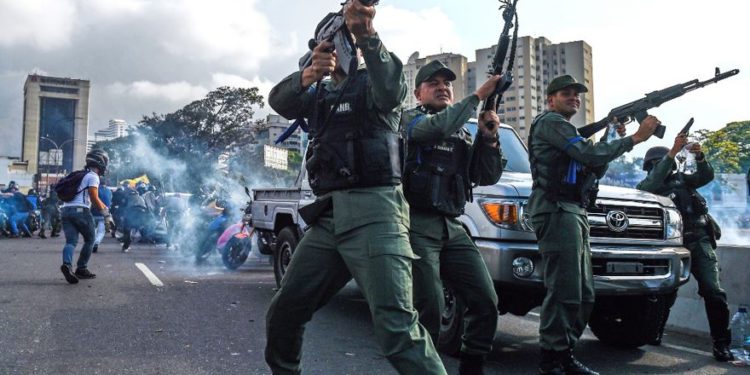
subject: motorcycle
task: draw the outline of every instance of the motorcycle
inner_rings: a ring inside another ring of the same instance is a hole
[[[245,263],[252,249],[252,237],[254,230],[251,224],[252,223],[251,202],[247,202],[241,221],[230,226],[222,233],[217,242],[217,248],[221,255],[223,263],[227,269],[234,270]],[[245,187],[248,196],[250,191]]]
[[[226,229],[229,223],[228,213],[226,209],[221,208],[222,204],[215,204],[202,205],[202,216],[199,220],[205,225],[208,225],[207,231],[204,234],[202,239],[198,241],[198,246],[195,250],[195,259],[196,263],[201,263],[208,259],[213,252],[217,249],[217,242]]]

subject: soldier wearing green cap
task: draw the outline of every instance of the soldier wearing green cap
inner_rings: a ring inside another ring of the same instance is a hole
[[[460,352],[459,374],[482,374],[485,355],[491,351],[498,318],[497,304],[498,300],[490,275],[480,254],[470,237],[457,219],[463,212],[466,201],[471,198],[472,185],[491,185],[498,181],[502,173],[502,154],[497,134],[499,118],[494,112],[480,113],[477,134],[474,140],[463,125],[475,114],[480,101],[485,99],[495,90],[500,76],[492,76],[473,94],[454,104],[452,83],[457,76],[440,61],[432,61],[419,69],[415,81],[415,95],[420,105],[403,113],[401,123],[408,141],[408,154],[404,171],[404,192],[410,207],[411,226],[410,237],[412,248],[418,257],[413,263],[415,305],[420,315],[420,321],[427,329],[436,343],[438,339],[442,312],[444,307],[443,280],[466,304],[467,309],[465,323]],[[488,122],[494,122],[495,126],[487,127]]]
[[[409,220],[408,209],[401,186],[401,173],[399,120],[406,89],[402,64],[396,56],[387,50],[372,26],[376,8],[355,0],[345,2],[343,13],[346,25],[356,39],[356,46],[366,63],[366,69],[352,69],[347,76],[331,42],[322,42],[312,50],[312,64],[300,72],[293,73],[274,87],[269,96],[269,104],[282,116],[295,119],[306,118],[309,122],[311,139],[306,156],[306,167],[311,188],[317,200],[299,211],[309,227],[299,243],[279,289],[272,299],[266,318],[267,341],[265,359],[274,374],[300,374],[304,329],[316,310],[322,307],[353,277],[369,305],[375,335],[383,354],[400,374],[447,374],[428,332],[419,322],[417,313],[413,306],[412,261],[416,258],[410,246],[408,234]],[[333,79],[314,85],[328,75]]]
[[[594,303],[594,288],[589,241],[589,228],[586,210],[589,200],[584,182],[590,180],[591,174],[598,178],[604,175],[608,162],[633,149],[634,145],[647,140],[654,132],[659,122],[655,117],[649,116],[643,121],[635,134],[607,143],[603,142],[595,143],[580,136],[575,126],[568,121],[580,108],[580,94],[588,91],[585,85],[578,83],[571,75],[563,75],[552,80],[546,91],[547,110],[535,118],[531,125],[528,142],[533,184],[527,208],[534,228],[542,258],[543,276],[546,292],[540,315],[540,341],[541,357],[539,374],[597,374],[576,360],[572,352],[588,322]],[[624,127],[620,126],[617,131],[623,136]]]

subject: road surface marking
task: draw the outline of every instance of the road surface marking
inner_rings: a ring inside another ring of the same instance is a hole
[[[682,346],[664,343],[662,343],[661,346],[672,349],[680,351],[688,352],[693,354],[711,357],[713,357],[713,354],[705,351],[700,350]]]
[[[151,284],[155,286],[160,287],[164,286],[164,285],[161,281],[145,264],[141,263],[135,263],[135,265],[145,276],[150,282]]]
[[[713,357],[713,354],[709,352],[691,348],[683,346],[671,344],[664,343],[662,342],[661,346],[667,348],[679,351],[687,352],[693,354],[710,357]],[[529,312],[528,314],[536,317],[540,317],[540,314],[535,312]],[[588,335],[585,332],[584,335]],[[591,338],[595,338],[593,335]]]

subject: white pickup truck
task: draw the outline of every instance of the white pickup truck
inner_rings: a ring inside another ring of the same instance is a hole
[[[682,246],[682,227],[680,214],[669,199],[633,189],[601,186],[596,208],[589,209],[590,234],[597,301],[589,325],[600,341],[622,347],[636,347],[646,344],[654,338],[661,318],[680,285],[688,281],[690,273],[690,252]],[[542,279],[541,259],[533,230],[524,211],[531,189],[532,181],[526,147],[511,126],[502,124],[499,131],[505,160],[503,177],[496,185],[474,188],[474,201],[469,203],[460,219],[480,250],[492,276],[500,302],[498,308],[501,314],[524,315],[542,303],[545,291]],[[303,233],[305,225],[296,210],[315,200],[303,169],[293,189],[254,189],[253,225],[258,232],[261,252],[273,255],[276,279],[279,283]],[[456,353],[460,346],[464,308],[463,302],[451,292],[450,286],[446,285],[446,305],[439,345],[445,352]],[[476,132],[476,122],[469,122],[466,127],[472,132]]]

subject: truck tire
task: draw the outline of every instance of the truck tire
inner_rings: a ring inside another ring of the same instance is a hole
[[[290,262],[299,240],[298,239],[296,234],[294,228],[287,227],[281,230],[276,241],[276,248],[274,252],[273,265],[275,278],[277,287],[281,287],[281,281]]]
[[[598,297],[588,325],[596,337],[603,343],[622,348],[636,348],[652,342],[656,338],[661,327],[661,320],[668,314],[673,295],[651,295],[644,296]]]
[[[464,316],[466,308],[462,299],[454,293],[452,289],[448,286],[444,286],[445,306],[441,318],[440,332],[437,346],[440,351],[452,356],[458,356],[461,347],[464,328]]]

